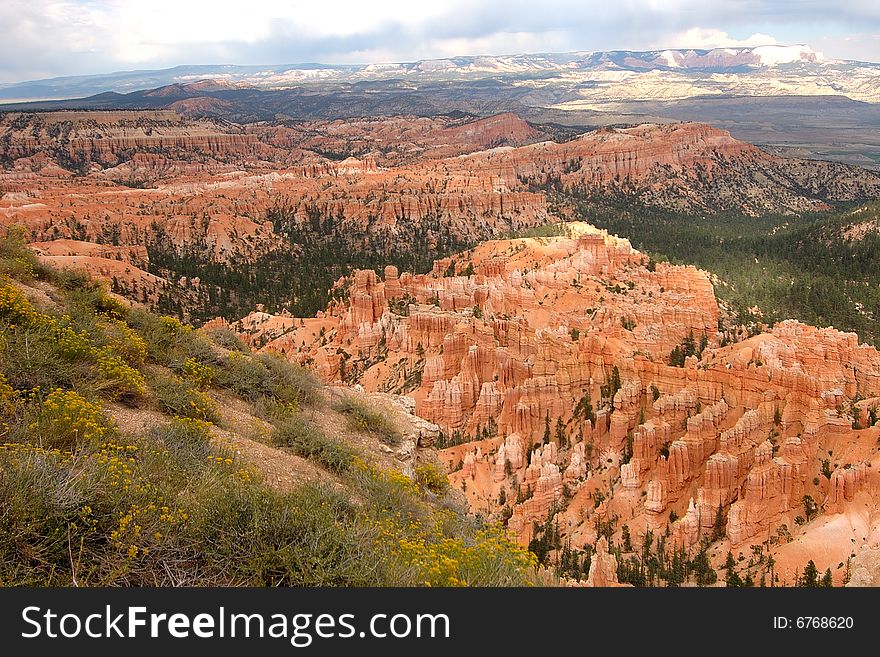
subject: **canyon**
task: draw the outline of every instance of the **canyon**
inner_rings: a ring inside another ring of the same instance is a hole
[[[808,560],[843,584],[850,559],[880,542],[878,507],[880,353],[849,334],[788,321],[750,334],[725,323],[708,274],[694,268],[653,262],[621,239],[582,223],[569,223],[564,236],[491,241],[436,263],[428,274],[410,274],[389,265],[381,278],[372,271],[359,271],[336,283],[346,294],[313,319],[254,313],[231,325],[245,340],[312,368],[328,381],[412,397],[418,415],[441,427],[437,445],[452,486],[462,491],[473,511],[503,522],[526,545],[551,518],[568,550],[607,550],[607,540],[641,542],[646,535],[663,536],[669,549],[692,553],[711,541],[710,559],[720,568],[728,551],[743,559],[756,582],[763,574],[779,585],[792,584]],[[687,355],[673,365],[675,349]]]
[[[534,546],[552,532],[556,563],[564,552],[593,559],[585,581],[597,585],[618,584],[626,545],[657,541],[692,558],[703,551],[716,569],[733,553],[743,576],[791,586],[810,559],[838,585],[849,579],[851,560],[880,543],[880,449],[880,354],[851,333],[791,321],[743,327],[716,297],[717,276],[691,266],[663,262],[589,223],[591,215],[554,201],[555,189],[583,198],[722,221],[727,214],[792,217],[880,197],[880,174],[841,163],[778,157],[705,123],[642,124],[575,132],[503,113],[481,118],[467,114],[235,122],[205,115],[205,101],[170,94],[174,109],[15,113],[0,117],[0,225],[22,229],[40,262],[107,280],[115,295],[212,328],[231,328],[255,350],[276,352],[315,371],[328,383],[391,396],[433,428],[419,448],[434,449],[472,513],[503,523],[520,544]]]
[[[238,124],[207,118],[187,118],[169,110],[153,111],[10,113],[0,118],[0,223],[24,225],[34,242],[67,239],[64,252],[51,255],[55,264],[89,265],[115,278],[114,289],[136,300],[162,300],[162,308],[198,322],[223,313],[229,320],[261,302],[276,310],[310,315],[326,306],[329,283],[352,268],[388,263],[424,270],[434,257],[563,219],[581,218],[548,200],[548,192],[563,188],[593,199],[706,216],[734,212],[757,216],[773,213],[788,215],[826,210],[830,204],[880,198],[880,174],[841,163],[778,158],[706,124],[693,123],[605,128],[577,135],[530,123],[511,113],[482,118],[467,115],[438,117],[402,116],[346,120]],[[315,290],[298,287],[309,256],[323,259],[308,271],[328,272]],[[121,248],[112,259],[95,253],[89,243]]]

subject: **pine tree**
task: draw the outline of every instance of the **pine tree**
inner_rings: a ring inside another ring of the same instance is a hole
[[[555,429],[555,435],[556,441],[560,448],[567,446],[567,441],[564,430],[564,424],[561,418],[557,418]]]
[[[689,568],[695,573],[696,583],[700,586],[704,586],[712,584],[717,581],[717,575],[712,567],[707,554],[708,545],[707,541],[703,541],[700,550]]]
[[[713,525],[712,542],[719,540],[724,537],[724,522],[722,505],[719,503],[716,513],[715,520]]]
[[[595,426],[595,415],[593,409],[589,392],[586,392],[579,401],[574,410],[573,415],[577,417],[581,417],[584,421],[589,420]]]
[[[730,550],[727,554],[725,565],[726,572],[726,586],[731,587],[743,587],[743,582],[739,575],[735,572],[736,562]]]
[[[826,570],[822,579],[821,585],[828,588],[833,587],[833,578],[832,573],[830,568],[826,569]]]
[[[692,328],[688,335],[685,339],[683,343],[683,351],[685,358],[696,354],[696,344]]]
[[[616,393],[621,387],[621,382],[619,370],[617,366],[615,365],[612,370],[610,385],[610,398],[612,402]]]
[[[550,423],[549,410],[545,416],[545,427],[543,439],[543,444],[548,444],[551,439],[551,434]]]
[[[802,587],[819,587],[819,577],[817,568],[813,560],[809,560],[804,570],[803,574],[797,584]]]

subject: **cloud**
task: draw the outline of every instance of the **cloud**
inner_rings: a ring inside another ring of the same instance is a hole
[[[827,54],[833,53],[835,58],[842,59],[851,59],[875,62],[880,62],[880,33],[870,34],[857,33],[841,36],[823,36],[818,38],[816,42],[817,48]]]
[[[701,0],[498,0],[447,0],[427,4],[410,0],[334,0],[319,2],[308,0],[168,0],[3,0],[0,4],[0,82],[61,75],[203,63],[270,64],[316,61],[331,63],[360,63],[370,61],[400,61],[457,55],[576,50],[636,49],[678,47],[745,46],[778,41],[815,43],[830,56],[869,59],[858,51],[859,46],[874,54],[878,50],[869,36],[880,32],[880,4],[874,0],[850,0],[846,3],[831,3],[826,0],[744,0],[714,4]],[[858,41],[845,42],[844,38],[864,34]]]
[[[755,33],[744,39],[737,39],[730,36],[727,32],[718,29],[694,27],[674,35],[663,45],[667,47],[705,49],[735,47],[752,47],[768,45],[777,45],[781,42],[769,35],[760,33]]]

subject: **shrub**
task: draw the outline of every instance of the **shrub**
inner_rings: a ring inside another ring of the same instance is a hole
[[[218,327],[204,331],[208,338],[218,345],[228,350],[240,352],[249,353],[250,350],[233,330],[223,327]]]
[[[57,387],[70,388],[77,381],[87,376],[90,368],[87,362],[71,360],[70,353],[64,354],[60,349],[67,348],[56,340],[56,333],[52,328],[41,325],[7,327],[0,341],[0,351],[4,372],[10,385],[17,390],[29,390],[37,388],[45,390]]]
[[[294,402],[282,402],[270,397],[262,396],[254,402],[254,415],[268,422],[273,423],[282,422],[297,414],[300,409],[298,404]]]
[[[181,365],[181,372],[186,379],[194,384],[197,389],[207,389],[212,383],[216,373],[214,368],[208,365],[199,362],[193,358],[189,358]]]
[[[227,455],[216,455],[215,450],[211,443],[209,425],[202,421],[191,418],[173,418],[170,422],[153,427],[150,434],[153,439],[159,441],[170,454],[176,462],[186,468],[203,467],[208,460],[231,458]]]
[[[391,469],[381,469],[359,458],[355,458],[350,473],[350,478],[360,496],[365,499],[366,509],[371,517],[379,519],[391,514],[402,526],[428,523],[433,519],[431,507],[425,503],[415,482],[400,471]]]
[[[270,375],[270,394],[281,401],[301,403],[310,403],[314,401],[318,386],[317,379],[310,371],[286,360],[282,355],[275,352],[263,352],[255,356],[256,360],[266,368]]]
[[[124,322],[114,318],[106,318],[99,322],[98,326],[101,330],[104,345],[117,354],[129,364],[135,367],[142,365],[146,359],[148,348],[146,341],[133,329]]]
[[[435,463],[426,463],[415,467],[414,480],[417,486],[422,490],[427,490],[437,495],[442,495],[448,490],[449,486],[448,478],[445,469],[441,466]]]
[[[135,309],[128,312],[127,321],[140,335],[146,344],[148,357],[156,362],[167,365],[177,362],[181,363],[190,357],[203,364],[215,365],[219,363],[220,359],[213,346],[206,338],[195,331],[191,326],[185,325],[175,318],[155,315],[142,309]]]
[[[269,397],[281,402],[298,404],[313,401],[317,387],[317,383],[313,375],[306,370],[288,362],[280,356],[272,354],[260,354],[253,357],[234,352],[228,356],[216,375],[217,383],[252,401],[256,401],[261,397]]]
[[[130,366],[117,354],[107,347],[99,349],[96,355],[97,359],[96,367],[99,377],[96,387],[107,394],[110,398],[130,402],[146,392],[145,380],[143,375],[137,370]]]
[[[13,326],[23,324],[27,325],[33,322],[35,318],[35,313],[30,303],[25,297],[21,290],[15,286],[10,284],[5,284],[0,289],[0,319],[4,320]]]
[[[217,384],[231,390],[240,396],[255,401],[262,396],[271,396],[271,384],[269,372],[263,365],[252,358],[233,352],[224,361],[216,376]]]
[[[56,351],[63,358],[68,361],[76,361],[88,358],[92,353],[92,346],[90,336],[83,331],[77,331],[69,326],[63,326],[58,330],[56,338]]]
[[[18,393],[9,385],[5,376],[0,372],[0,437],[6,437],[10,432],[10,422],[14,422],[14,417],[17,413],[18,405]]]
[[[151,378],[150,387],[162,409],[167,412],[176,416],[210,422],[219,422],[219,411],[213,400],[205,394],[194,388],[191,382],[176,376],[166,376],[162,375]]]
[[[39,267],[36,256],[26,247],[27,239],[26,229],[20,226],[14,225],[8,227],[0,240],[0,275],[6,275],[20,280],[27,281],[33,279]]]
[[[88,401],[76,392],[53,389],[42,403],[37,402],[32,411],[33,418],[28,427],[35,442],[44,447],[73,451],[90,443],[98,443],[112,434],[114,430],[108,419],[104,415],[99,405]]]
[[[127,317],[129,310],[123,303],[108,294],[106,282],[100,281],[91,281],[86,273],[82,271],[65,269],[52,271],[50,277],[57,287],[65,293],[66,304],[71,314],[89,316],[100,315],[104,318],[122,320]]]
[[[534,554],[510,540],[501,527],[493,526],[477,532],[471,541],[466,541],[459,537],[435,539],[422,535],[401,539],[399,557],[405,571],[409,570],[416,583],[425,586],[514,586],[528,583],[528,573],[538,565]]]
[[[339,473],[348,470],[355,458],[355,451],[347,445],[325,435],[319,428],[305,420],[301,415],[296,414],[283,421],[272,434],[272,442],[276,445],[288,448],[298,455],[307,458],[313,459],[329,470]]]
[[[357,431],[367,432],[372,434],[385,444],[395,445],[400,442],[401,436],[387,416],[366,405],[352,395],[345,394],[335,403],[334,408],[339,412],[347,416],[350,428]]]
[[[243,583],[260,586],[355,586],[378,585],[394,577],[385,571],[385,563],[377,549],[378,542],[375,528],[359,519],[348,502],[325,486],[308,485],[284,494],[253,485],[231,485],[225,479],[200,494],[201,503],[190,523],[188,532],[197,545],[208,545],[212,548],[201,556],[205,573],[201,578],[209,577],[218,583]]]

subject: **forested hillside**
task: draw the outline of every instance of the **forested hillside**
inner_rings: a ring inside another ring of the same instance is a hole
[[[721,300],[729,304],[741,323],[764,322],[768,324],[792,318],[817,326],[833,326],[838,329],[857,332],[863,341],[880,345],[880,206],[873,204],[802,216],[744,216],[735,214],[707,217],[675,213],[633,203],[625,198],[594,197],[548,189],[548,196],[558,209],[567,209],[582,219],[631,240],[635,247],[651,254],[657,259],[696,265],[716,275],[716,292]]]

